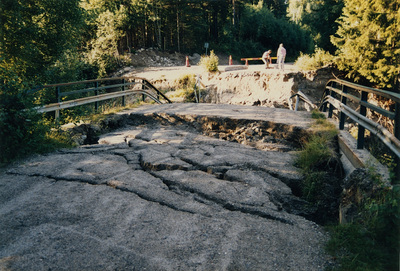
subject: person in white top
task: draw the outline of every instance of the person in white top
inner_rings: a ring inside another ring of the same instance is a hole
[[[284,63],[286,55],[286,49],[284,48],[282,42],[279,46],[277,53],[277,60],[278,68],[282,70],[284,69]]]
[[[265,66],[266,69],[270,67],[268,66],[272,63],[270,53],[271,55],[271,50],[267,50],[269,51],[265,51],[262,56],[262,61],[264,62]]]

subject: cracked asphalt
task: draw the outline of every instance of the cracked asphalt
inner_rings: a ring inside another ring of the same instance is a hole
[[[323,247],[327,237],[321,227],[301,216],[303,206],[307,204],[293,195],[291,190],[285,183],[299,181],[300,175],[293,165],[294,153],[258,150],[252,147],[207,136],[185,126],[158,125],[129,126],[102,136],[98,145],[85,146],[34,157],[5,169],[0,174],[0,270],[323,270],[328,262]]]

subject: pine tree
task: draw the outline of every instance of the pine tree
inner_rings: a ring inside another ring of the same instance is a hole
[[[90,49],[88,55],[89,62],[95,64],[99,67],[99,76],[103,76],[107,74],[110,70],[115,69],[118,65],[119,57],[118,46],[118,42],[122,36],[122,31],[120,31],[118,26],[118,22],[124,21],[123,13],[118,11],[115,14],[108,10],[99,15],[96,21],[97,25],[96,38],[90,41]]]
[[[358,80],[364,78],[375,85],[383,88],[392,89],[395,85],[400,69],[400,13],[399,9],[400,5],[399,1],[387,0],[345,0],[345,5],[342,15],[339,20],[339,28],[335,36],[331,38],[333,44],[337,46],[339,59],[338,66],[341,70],[346,71],[349,77]]]

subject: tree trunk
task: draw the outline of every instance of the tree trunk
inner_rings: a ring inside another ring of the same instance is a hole
[[[177,4],[177,11],[176,15],[177,15],[176,19],[177,29],[177,42],[178,52],[180,52],[180,28],[179,13],[179,7]]]

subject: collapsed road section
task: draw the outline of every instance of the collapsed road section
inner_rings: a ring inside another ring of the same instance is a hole
[[[124,126],[100,137],[99,143],[34,157],[4,170],[0,173],[0,267],[7,270],[41,270],[45,269],[84,270],[322,270],[328,263],[323,247],[327,237],[320,226],[306,219],[307,203],[294,196],[288,184],[302,178],[293,164],[293,146],[282,147],[288,139],[283,134],[293,138],[311,125],[311,120],[304,112],[297,113],[286,110],[224,105],[173,105],[142,107],[120,115],[119,123]],[[226,140],[230,131],[237,132],[238,137]],[[252,139],[257,136],[260,145],[252,146]],[[244,127],[233,127],[236,120]],[[274,142],[281,146],[273,149]]]

